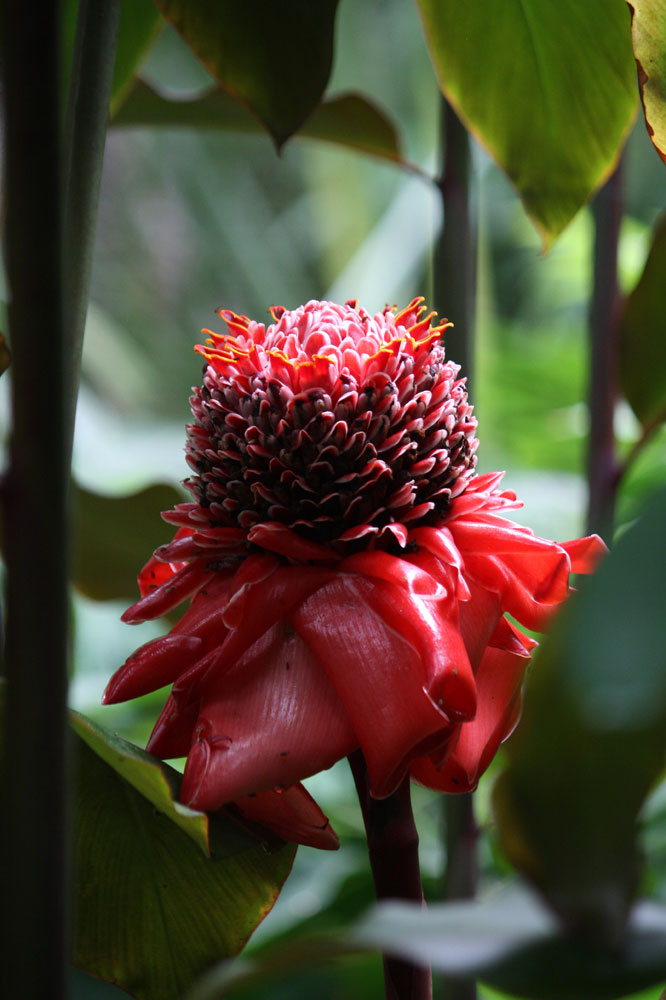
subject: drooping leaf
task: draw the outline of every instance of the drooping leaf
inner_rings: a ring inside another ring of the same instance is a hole
[[[226,91],[246,105],[280,145],[301,126],[319,101],[328,81],[332,63],[334,21],[338,0],[284,0],[280,3],[264,0],[248,3],[241,0],[156,0],[157,5],[181,35],[207,69]]]
[[[0,332],[0,375],[2,375],[8,368],[11,362],[11,353],[5,339],[3,334]]]
[[[645,119],[648,132],[659,155],[666,163],[666,0],[627,0],[631,10],[632,20],[631,34]]]
[[[140,64],[163,26],[163,19],[152,0],[126,0],[121,7],[111,101],[112,112],[122,101]],[[68,74],[74,48],[79,0],[63,0],[63,26],[62,30],[63,62]]]
[[[663,627],[663,568],[666,563],[666,492],[660,491],[641,518],[622,537],[597,572],[571,600],[536,657],[530,674],[523,718],[507,747],[510,764],[494,789],[501,844],[510,861],[529,878],[568,925],[591,939],[618,945],[622,940],[624,922],[638,882],[637,817],[647,794],[664,767],[666,751],[666,632]]]
[[[464,3],[443,3],[438,0],[417,0],[433,64],[442,90],[471,132],[481,140],[514,184],[547,247],[612,171],[633,118],[636,99],[635,68],[631,51],[628,13],[623,0],[561,0],[557,3],[534,0],[468,0]]]
[[[565,1000],[575,998],[615,998],[662,981],[666,973],[666,907],[648,903],[639,904],[632,913],[625,951],[618,952],[565,936],[545,908],[530,894],[512,885],[478,900],[431,905],[426,909],[415,904],[395,902],[378,905],[346,931],[335,931],[299,939],[285,939],[250,959],[211,969],[193,989],[185,1000],[208,1000],[259,995],[295,973],[361,951],[383,951],[415,963],[429,964],[450,977],[480,979],[521,996]]]
[[[143,81],[138,81],[112,120],[112,125],[119,127],[142,126],[180,128],[187,127],[221,129],[227,131],[260,134],[263,130],[257,121],[242,104],[221,90],[215,90],[195,99],[167,99],[159,94]],[[364,152],[399,164],[409,169],[415,169],[402,158],[395,128],[385,114],[361,95],[351,93],[321,101],[299,129],[297,135],[326,141]]]
[[[124,599],[130,601],[136,598],[136,581],[137,573],[156,547],[170,539],[172,532],[160,517],[160,512],[169,509],[182,500],[182,496],[173,487],[161,484],[149,487],[131,496],[121,497],[100,496],[75,485],[73,499],[74,542],[73,563],[73,582],[82,593],[95,600]]]
[[[666,214],[655,230],[653,241],[642,276],[626,301],[620,324],[620,376],[623,390],[638,419],[646,426],[666,417]]]
[[[254,929],[270,910],[291,867],[296,847],[279,843],[268,835],[265,843],[239,827],[221,811],[212,817],[187,809],[175,801],[179,783],[177,772],[79,716],[75,716],[76,749],[76,780],[74,790],[74,884],[75,918],[73,956],[76,966],[98,977],[116,983],[139,1000],[176,1000],[208,966],[239,953]],[[212,858],[205,856],[209,845]]]

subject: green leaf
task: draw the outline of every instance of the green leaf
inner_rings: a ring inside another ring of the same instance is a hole
[[[182,500],[180,493],[171,486],[162,484],[149,487],[131,496],[119,497],[100,496],[75,485],[73,498],[74,522],[73,583],[82,593],[95,600],[124,599],[130,601],[137,598],[136,578],[138,572],[151,555],[155,548],[169,540],[173,531],[160,519],[160,512],[169,509]]]
[[[622,537],[597,572],[570,601],[534,661],[527,689],[523,719],[506,747],[510,763],[494,789],[501,844],[509,860],[531,880],[566,924],[592,939],[617,945],[622,941],[624,922],[638,881],[637,818],[650,789],[664,768],[666,749],[666,631],[663,627],[663,574],[666,563],[666,522],[663,515],[666,491],[660,491],[639,520]]]
[[[623,0],[561,0],[555,3],[538,0],[468,0],[464,3],[443,3],[439,0],[417,0],[431,57],[442,90],[470,131],[484,144],[513,183],[547,247],[612,171],[633,117],[636,100],[635,67],[631,52],[628,11]]]
[[[222,810],[211,817],[185,808],[175,801],[180,777],[169,767],[77,715],[72,722],[77,737],[74,800],[74,963],[86,972],[115,983],[141,1000],[177,1000],[203,971],[217,961],[240,953],[252,931],[271,909],[292,864],[296,848],[269,836],[264,843],[239,826]],[[210,845],[212,861],[205,853]]]
[[[652,244],[642,276],[626,301],[620,324],[620,376],[623,391],[636,415],[643,425],[647,426],[666,419],[666,279],[666,215],[664,215],[655,231]]]
[[[179,128],[188,127],[221,129],[227,131],[262,134],[263,130],[255,118],[236,100],[223,91],[216,89],[196,99],[167,99],[159,94],[143,81],[138,81],[112,121],[116,127],[143,126]],[[299,129],[297,136],[319,139],[358,150],[374,156],[394,162],[408,169],[416,169],[402,158],[394,126],[382,111],[360,95],[351,93],[322,101]]]
[[[256,0],[250,4],[242,0],[156,0],[157,5],[192,49],[198,58],[226,91],[246,105],[266,128],[279,146],[302,125],[319,101],[328,81],[332,65],[334,21],[338,0],[281,0]]]
[[[120,105],[140,64],[163,26],[163,19],[152,0],[125,0],[121,7],[111,101],[111,113]],[[73,55],[79,0],[63,0],[63,63],[68,73]]]
[[[663,980],[666,975],[666,907],[643,902],[633,910],[624,951],[618,952],[565,936],[549,913],[532,895],[512,885],[478,900],[430,905],[427,909],[412,903],[396,902],[380,904],[344,932],[336,931],[294,940],[284,939],[251,958],[211,969],[191,991],[185,1000],[215,1000],[222,997],[267,995],[279,981],[310,968],[360,952],[381,951],[417,964],[427,964],[453,978],[479,978],[522,996],[566,1000],[597,997],[616,998]]]
[[[177,801],[182,777],[177,771],[133,744],[96,724],[91,720],[77,712],[71,712],[71,727],[85,744],[119,776],[130,785],[158,810],[183,830],[199,847],[206,856],[210,857],[213,852],[217,858],[257,847],[257,838],[246,832],[236,824],[229,822],[225,831],[228,843],[222,838],[216,843],[210,844],[211,823],[207,814],[193,810]],[[213,824],[213,834],[217,830]]]
[[[638,72],[639,84],[647,129],[659,155],[666,163],[666,0],[627,0],[631,11],[632,23],[631,31],[633,48]]]
[[[122,3],[112,89],[111,114],[120,105],[128,92],[137,70],[164,25],[164,21],[152,0],[126,0]]]

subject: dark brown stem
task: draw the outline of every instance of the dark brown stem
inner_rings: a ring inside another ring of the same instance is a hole
[[[418,835],[412,814],[409,777],[405,778],[395,793],[384,799],[375,799],[370,794],[367,767],[362,752],[358,749],[349,758],[365,825],[370,862],[378,901],[392,899],[409,900],[423,904],[423,895],[418,856]],[[386,993],[387,1000],[430,1000],[432,993],[430,969],[413,965],[405,961],[385,956],[383,961]]]
[[[445,336],[447,356],[461,366],[462,374],[468,377],[468,386],[473,374],[473,328],[474,320],[475,242],[471,225],[469,197],[470,149],[468,133],[447,101],[441,98],[441,129],[443,152],[442,174],[436,183],[442,196],[443,224],[435,247],[433,281],[434,307],[438,313],[451,319],[455,325]]]
[[[66,404],[62,281],[61,144],[60,138],[59,3],[6,1],[2,6],[2,60],[6,142],[5,173],[7,212],[5,239],[7,274],[10,294],[9,324],[12,352],[12,431],[9,466],[2,497],[6,545],[7,603],[5,742],[2,860],[3,864],[2,909],[7,916],[2,941],[3,997],[66,997],[67,940],[67,788],[66,715],[68,616],[67,577],[67,497],[70,453],[64,434]]]
[[[590,420],[587,461],[588,495],[587,531],[599,533],[609,541],[613,530],[615,500],[619,479],[613,421],[617,393],[618,325],[620,298],[617,276],[617,251],[622,215],[622,197],[621,170],[619,165],[592,202],[595,231],[594,248],[594,276],[589,318],[589,350],[590,368],[588,382],[588,401]]]
[[[470,181],[470,144],[467,132],[449,103],[442,97],[441,114],[442,171],[438,184],[442,197],[443,225],[435,248],[434,269],[434,307],[452,319],[456,326],[446,334],[447,356],[461,365],[462,373],[468,377],[468,388],[473,375],[475,292],[475,238],[471,218],[469,193]],[[445,815],[447,864],[443,894],[446,899],[469,898],[475,894],[477,879],[476,834],[471,795],[443,796],[443,807]],[[477,996],[474,984],[444,978],[442,995],[449,1000],[472,1000]]]

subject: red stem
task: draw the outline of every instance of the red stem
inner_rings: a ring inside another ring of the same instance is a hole
[[[371,869],[374,881],[377,900],[401,899],[424,903],[418,856],[419,839],[412,814],[409,777],[405,778],[395,793],[384,799],[375,799],[370,794],[367,767],[362,752],[358,749],[349,758],[365,825]],[[432,981],[430,968],[415,966],[402,960],[385,956],[383,960],[386,995],[387,1000],[432,1000]]]

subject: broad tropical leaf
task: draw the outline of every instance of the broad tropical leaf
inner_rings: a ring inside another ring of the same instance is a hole
[[[610,174],[632,121],[636,102],[635,68],[631,50],[628,12],[623,0],[469,0],[443,3],[439,0],[417,0],[431,57],[442,90],[471,132],[484,144],[514,184],[547,247]]]

